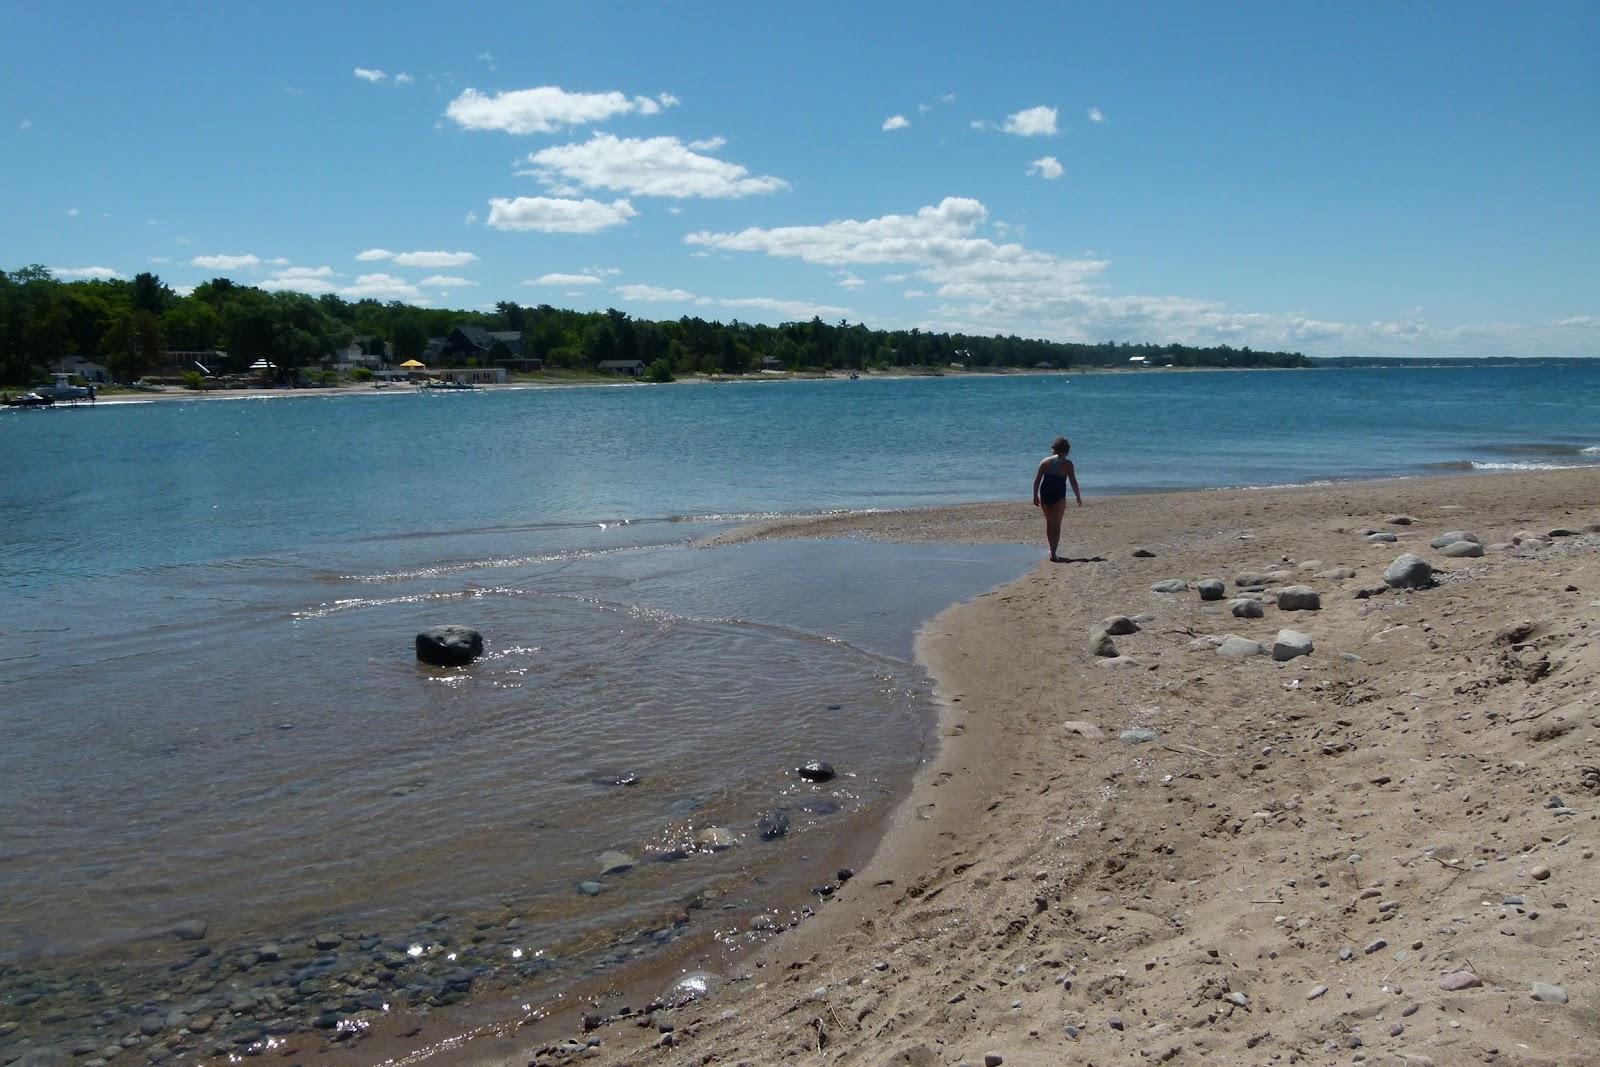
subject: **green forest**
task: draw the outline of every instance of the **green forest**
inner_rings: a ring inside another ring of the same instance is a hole
[[[682,374],[740,374],[760,369],[770,359],[790,370],[925,368],[1004,368],[1124,366],[1139,355],[1153,364],[1186,367],[1298,367],[1313,363],[1298,353],[1117,342],[1091,344],[907,330],[876,330],[859,323],[792,322],[774,326],[688,317],[659,321],[639,319],[617,310],[587,312],[501,301],[492,312],[441,309],[267,290],[216,277],[182,296],[149,272],[124,280],[60,281],[36,264],[0,274],[0,385],[25,385],[43,380],[51,363],[78,354],[105,365],[114,381],[132,382],[173,362],[166,352],[226,352],[213,373],[240,373],[259,358],[272,362],[281,381],[295,381],[300,369],[321,369],[359,337],[373,355],[388,350],[394,363],[421,356],[430,337],[442,337],[457,325],[521,333],[524,356],[543,360],[547,368],[591,370],[602,360],[641,360],[658,380]]]

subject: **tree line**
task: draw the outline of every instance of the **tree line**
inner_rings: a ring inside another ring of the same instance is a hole
[[[214,373],[238,373],[260,358],[272,362],[286,381],[302,368],[323,368],[359,337],[370,354],[388,353],[394,363],[421,357],[429,340],[466,325],[521,334],[524,356],[543,360],[546,367],[592,369],[602,360],[640,360],[657,377],[694,373],[741,374],[773,364],[791,370],[920,367],[1014,368],[1124,366],[1134,357],[1181,367],[1309,367],[1313,361],[1298,353],[1169,344],[1055,342],[1011,336],[872,329],[861,323],[824,323],[820,318],[777,325],[709,321],[693,316],[654,322],[613,309],[593,313],[500,301],[492,312],[422,308],[403,303],[267,290],[218,277],[182,296],[149,272],[128,279],[60,281],[45,267],[33,265],[0,274],[0,384],[23,385],[42,379],[50,363],[77,354],[105,364],[115,381],[133,381],[166,365],[168,352],[227,352]]]

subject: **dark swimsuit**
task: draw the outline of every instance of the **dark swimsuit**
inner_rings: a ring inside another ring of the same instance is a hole
[[[1046,473],[1040,482],[1039,496],[1042,505],[1051,505],[1065,500],[1067,493],[1067,481],[1064,475],[1053,473]]]

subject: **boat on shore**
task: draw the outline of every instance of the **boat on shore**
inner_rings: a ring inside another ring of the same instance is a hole
[[[3,401],[3,406],[10,408],[23,409],[45,408],[53,407],[55,402],[53,398],[44,396],[37,392],[29,392],[13,397],[8,395]]]

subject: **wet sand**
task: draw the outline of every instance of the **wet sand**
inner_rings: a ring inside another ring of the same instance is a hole
[[[1068,511],[1064,553],[1106,561],[1039,566],[1022,580],[946,611],[923,630],[919,650],[941,684],[944,744],[897,812],[874,858],[812,918],[745,960],[707,1000],[583,1030],[581,1014],[615,1012],[620,997],[572,1007],[565,1048],[549,1039],[526,1045],[520,1062],[562,1062],[588,1040],[599,1063],[982,1063],[991,1052],[1009,1063],[1591,1063],[1600,1031],[1597,838],[1600,576],[1599,481],[1591,470],[1111,498]],[[735,537],[835,535],[965,541],[1038,539],[1038,516],[1022,504],[789,520],[744,530]],[[1263,618],[1236,618],[1191,588],[1199,578],[1224,578],[1231,598],[1241,572],[1265,574]],[[1219,656],[1213,638],[1232,633],[1270,645],[1284,627],[1311,635],[1315,651],[1290,661]],[[1438,568],[1431,588],[1377,591],[1386,567],[1408,551]],[[1113,637],[1119,659],[1092,655],[1091,636],[1111,614],[1143,617],[1139,633]],[[1446,558],[1429,541],[1464,528],[1487,547],[1481,558]],[[1272,601],[1290,583],[1316,589],[1321,610],[1285,611]],[[1174,595],[1150,591],[1169,577],[1192,584]],[[1125,743],[1127,729],[1153,730],[1153,740]],[[1361,530],[1392,532],[1397,541],[1370,543]],[[467,1046],[445,1060],[484,1060]]]

